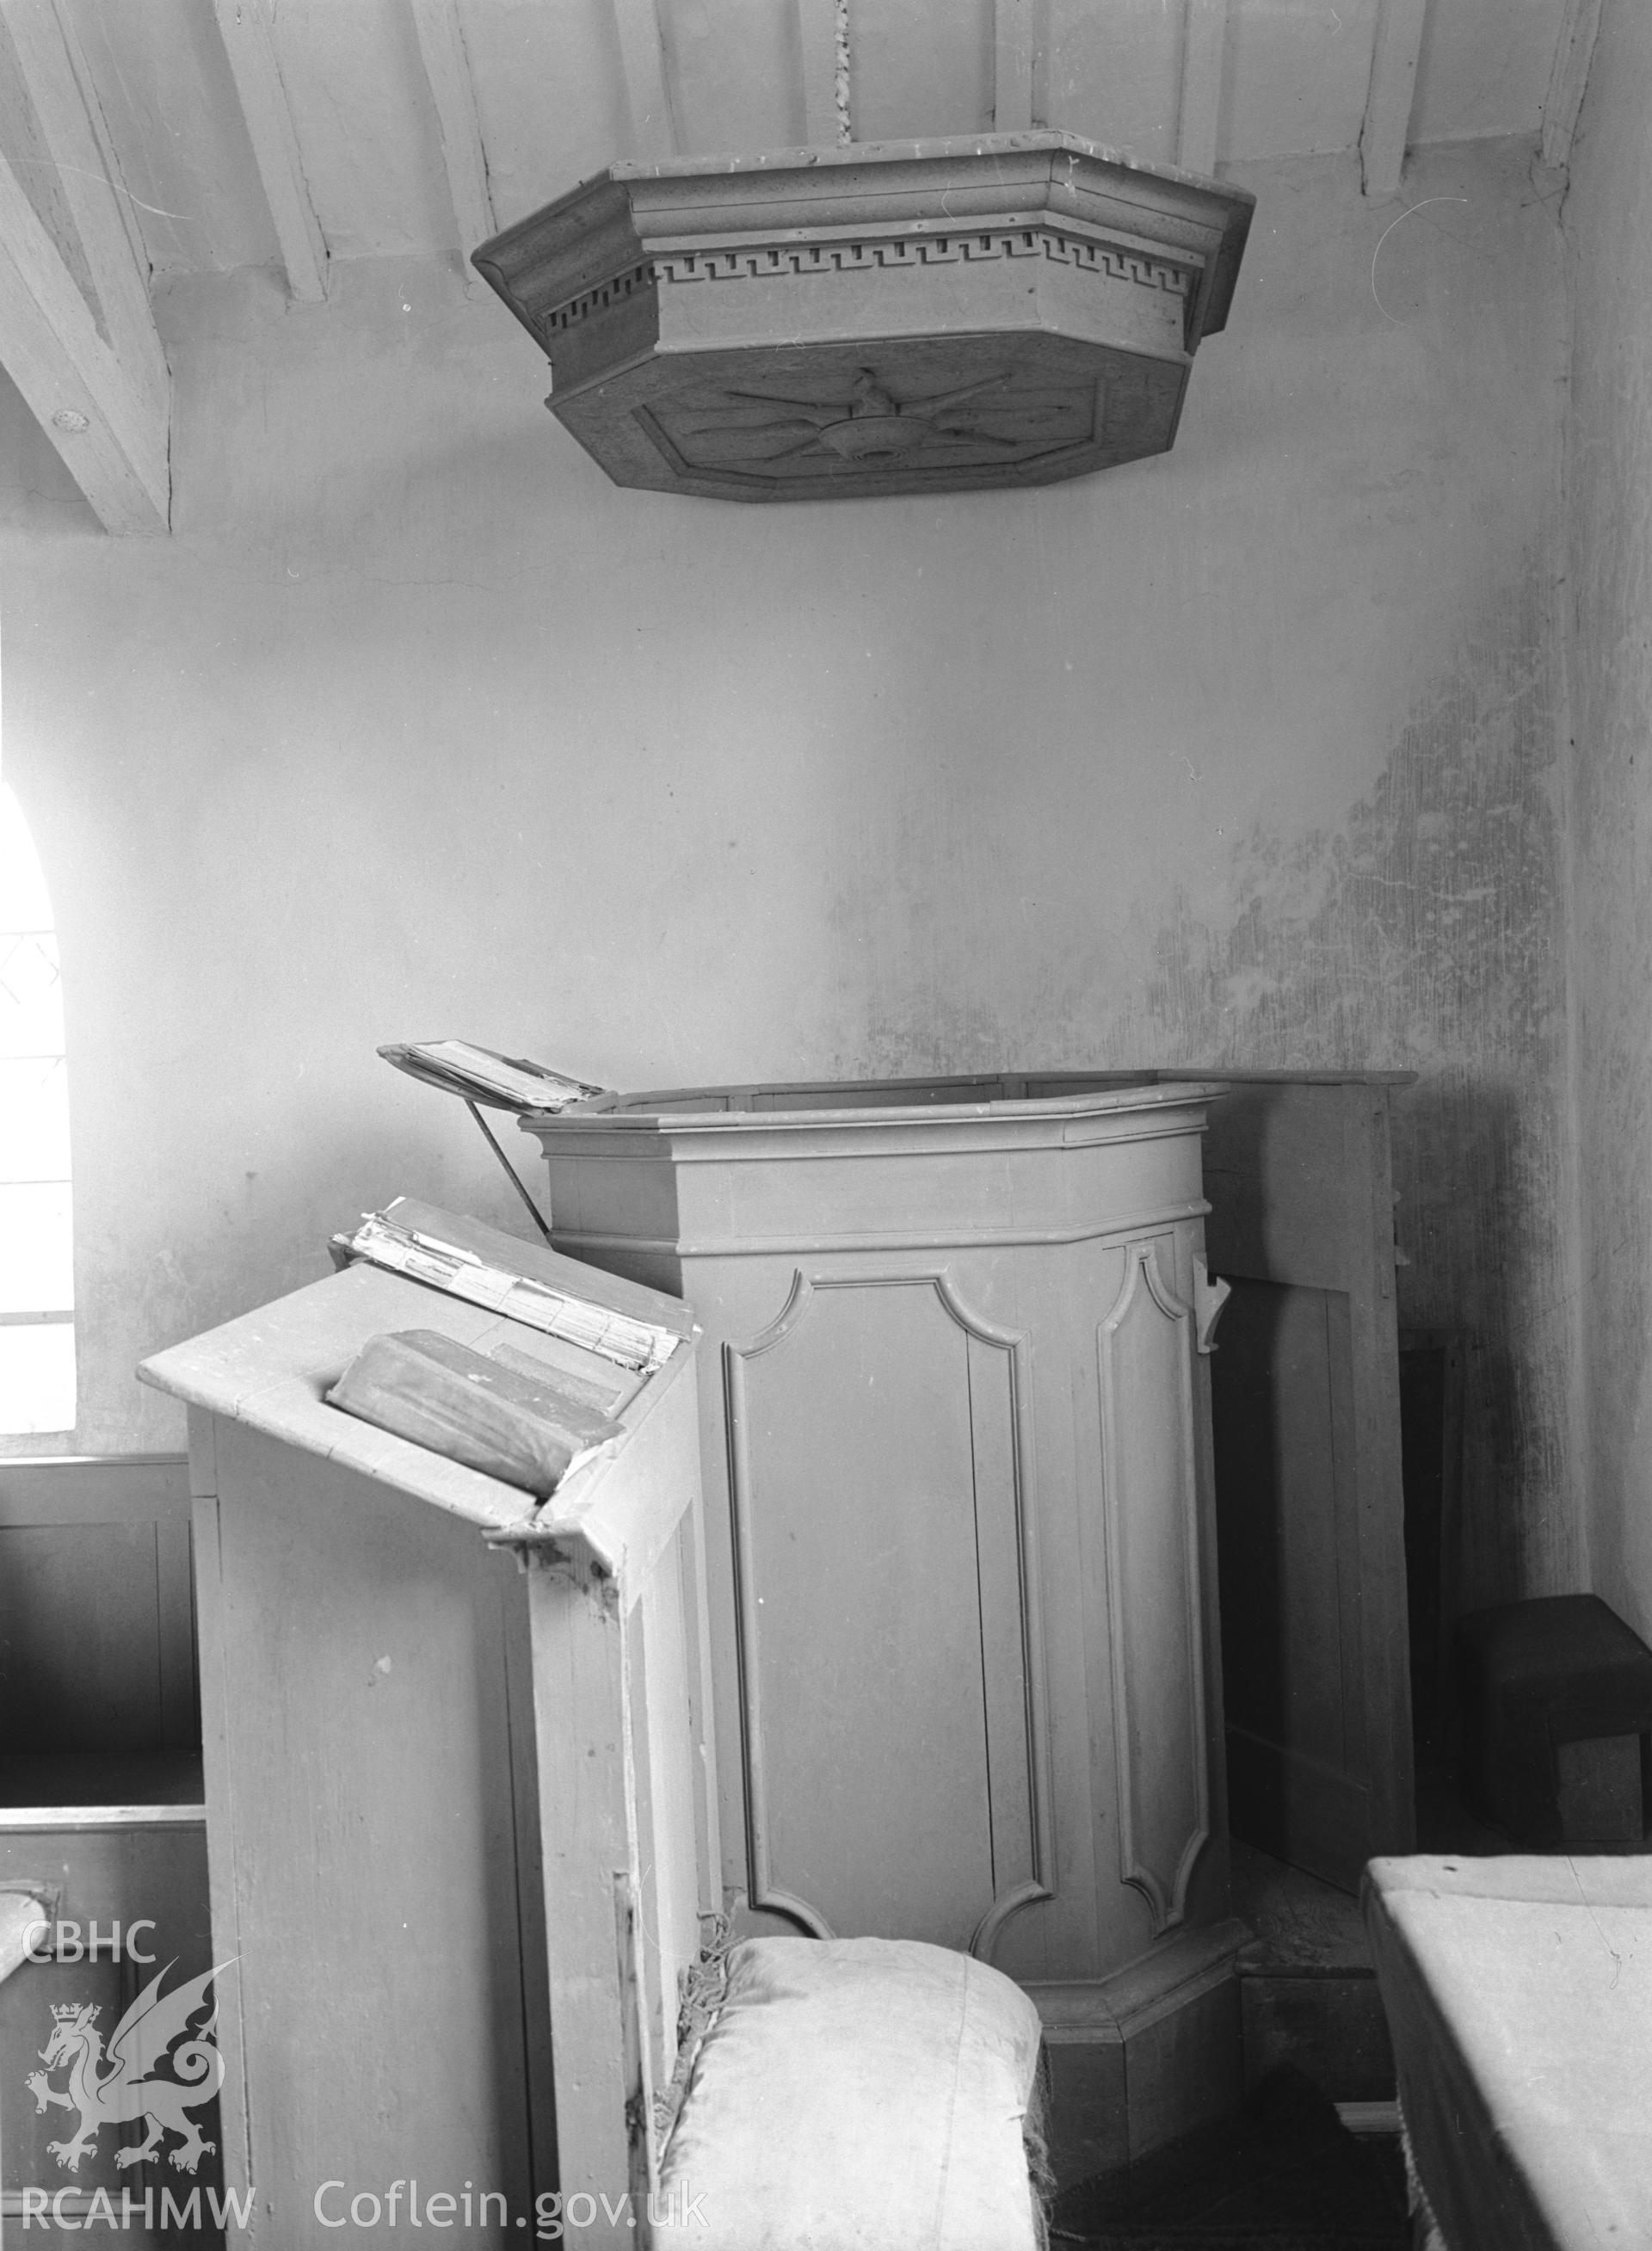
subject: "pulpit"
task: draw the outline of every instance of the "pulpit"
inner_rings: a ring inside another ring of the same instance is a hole
[[[1058,2103],[1100,2161],[1220,2107],[1237,2087],[1237,2005],[1227,1969],[1242,1932],[1229,1918],[1206,1352],[1222,1293],[1204,1268],[1200,1138],[1215,1086],[1192,1082],[1034,1093],[1014,1079],[723,1088],[605,1098],[524,1122],[547,1158],[553,1240],[568,1255],[688,1299],[705,1331],[700,1407],[725,1877],[751,1929],[917,1939],[973,1950],[1033,1990],[1055,2054]]]

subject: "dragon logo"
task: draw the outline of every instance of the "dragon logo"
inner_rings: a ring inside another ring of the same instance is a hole
[[[53,2007],[53,2029],[39,2060],[47,2068],[30,2074],[25,2083],[36,2099],[38,2114],[55,2106],[79,2112],[79,2126],[72,2138],[47,2144],[60,2166],[77,2172],[82,2157],[95,2150],[100,2128],[147,2119],[148,2133],[142,2143],[116,2151],[115,2164],[122,2169],[156,2154],[167,2133],[181,2137],[180,2145],[167,2151],[172,2166],[193,2174],[203,2155],[215,2148],[188,2114],[215,2097],[225,2077],[223,2060],[211,2037],[218,2008],[206,1994],[223,1964],[163,1994],[160,1986],[173,1964],[168,1963],[128,2007],[110,2038],[106,2059],[96,2005],[72,2004]],[[49,2075],[62,2067],[69,2074],[66,2092],[52,2087]],[[156,2076],[156,2067],[164,2061],[175,2076]]]

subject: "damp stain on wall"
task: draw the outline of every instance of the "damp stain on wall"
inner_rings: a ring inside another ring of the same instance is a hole
[[[1021,999],[994,975],[1013,938],[1004,899],[978,881],[975,914],[917,918],[909,904],[874,902],[871,875],[841,912],[867,950],[867,1021],[832,1051],[826,1074],[865,1077],[1023,1068],[1221,1068],[1412,1072],[1392,1102],[1400,1327],[1457,1333],[1464,1348],[1466,1386],[1460,1572],[1465,1605],[1577,1587],[1586,1575],[1574,1467],[1574,1307],[1568,1229],[1575,1202],[1567,1110],[1563,820],[1557,758],[1562,711],[1553,627],[1555,572],[1541,542],[1436,679],[1417,693],[1375,779],[1337,823],[1292,829],[1258,813],[1224,855],[1165,883],[1144,879],[1121,918],[1107,885],[1097,883],[1088,932],[1068,912],[1064,945],[1046,949],[1043,974]],[[897,815],[890,856],[935,855],[936,813],[916,789]],[[1090,820],[1101,853],[1106,816],[1100,799],[1070,821]],[[1029,759],[1020,786],[1040,787]]]
[[[1566,1471],[1573,1358],[1565,1225],[1571,1202],[1563,1098],[1566,1062],[1563,880],[1548,573],[1537,563],[1448,676],[1422,695],[1378,783],[1337,827],[1287,837],[1255,826],[1235,850],[1227,873],[1232,911],[1215,919],[1183,896],[1152,934],[1142,1003],[1102,1042],[1108,1057],[1263,1068],[1409,1070],[1417,1076],[1393,1100],[1400,1326],[1460,1331],[1467,1349],[1464,1596],[1488,1601],[1578,1584],[1582,1562]]]

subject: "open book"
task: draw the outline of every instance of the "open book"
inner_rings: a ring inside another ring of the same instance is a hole
[[[517,1112],[555,1112],[607,1090],[565,1076],[526,1058],[513,1058],[462,1041],[447,1040],[413,1043],[391,1043],[379,1046],[377,1052],[399,1070],[465,1099]]]
[[[672,1329],[633,1317],[519,1271],[528,1258],[546,1257],[522,1244],[513,1266],[495,1265],[469,1247],[413,1224],[430,1209],[400,1198],[384,1212],[365,1215],[358,1229],[333,1237],[333,1247],[342,1261],[363,1258],[581,1347],[631,1372],[651,1373],[664,1364],[681,1340]]]

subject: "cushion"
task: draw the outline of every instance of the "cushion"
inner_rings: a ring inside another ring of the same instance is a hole
[[[1036,2251],[1041,2228],[1021,2136],[1037,2078],[1041,2027],[1036,2007],[1008,1977],[971,1957],[916,1941],[764,1938],[744,1941],[730,1950],[726,1998],[695,2060],[688,2090],[663,2158],[658,2211],[702,2251]]]

